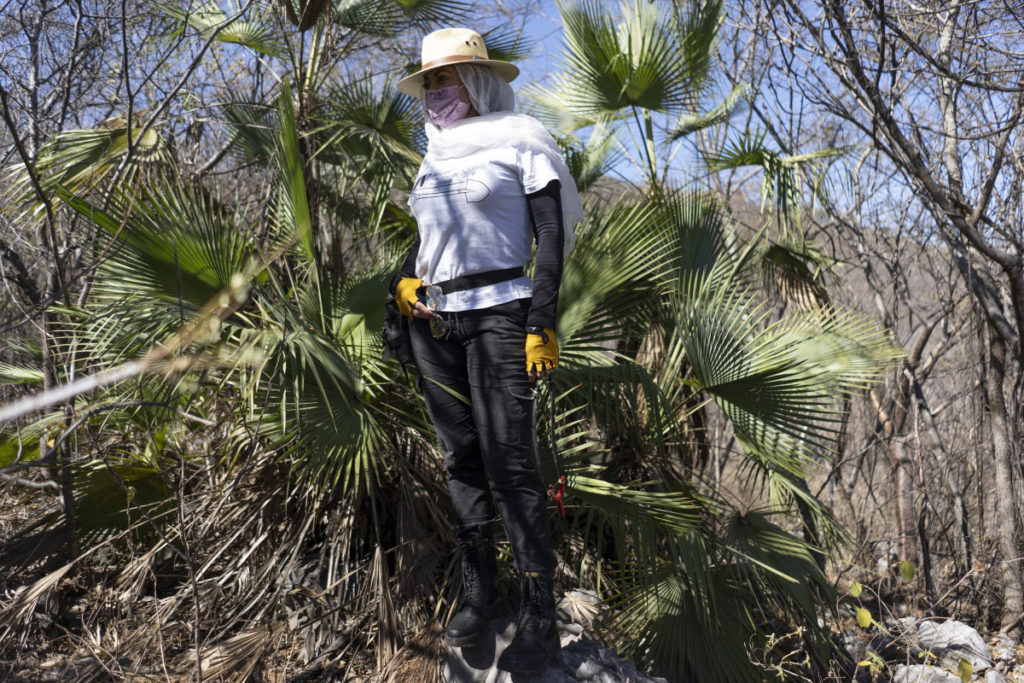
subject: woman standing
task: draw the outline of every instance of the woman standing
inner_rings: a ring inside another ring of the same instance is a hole
[[[554,328],[563,257],[574,241],[571,228],[582,212],[578,193],[554,140],[537,120],[514,112],[514,95],[509,84],[519,73],[514,64],[489,59],[482,36],[466,28],[437,30],[423,38],[421,70],[398,83],[400,91],[424,99],[429,145],[408,201],[418,224],[418,238],[392,285],[398,307],[410,319],[410,339],[429,415],[436,429],[445,464],[463,558],[465,601],[448,626],[445,639],[454,646],[475,645],[503,604],[495,584],[496,566],[489,528],[497,503],[521,578],[522,596],[515,638],[499,659],[499,668],[516,673],[542,672],[559,651],[552,576],[555,565],[544,490],[532,461],[534,381],[547,375],[559,362]],[[534,281],[523,274],[536,241]]]

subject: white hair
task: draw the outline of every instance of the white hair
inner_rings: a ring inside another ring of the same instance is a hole
[[[481,115],[502,111],[515,111],[515,96],[510,84],[493,70],[486,66],[467,63],[459,63],[454,65],[468,93],[470,101],[477,113]]]

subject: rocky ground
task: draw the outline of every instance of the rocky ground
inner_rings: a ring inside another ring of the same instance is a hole
[[[640,683],[667,683],[666,679],[649,676],[641,672],[631,663],[620,658],[612,651],[602,647],[587,635],[583,625],[572,621],[574,614],[578,621],[587,621],[587,616],[597,610],[597,598],[592,592],[572,591],[562,603],[560,613],[563,618],[559,623],[562,649],[557,662],[542,674],[537,676],[513,675],[499,670],[495,665],[498,658],[514,637],[515,625],[512,615],[492,620],[488,634],[483,642],[472,648],[451,648],[442,666],[441,677],[445,683],[572,683],[578,681],[601,683],[635,682]]]
[[[858,682],[889,681],[896,683],[967,683],[974,681],[989,683],[1024,683],[1024,645],[1002,633],[985,640],[973,627],[953,619],[922,619],[906,617],[873,624],[865,628],[850,628],[837,635],[857,665],[852,678]],[[635,665],[622,659],[590,638],[583,624],[588,619],[563,608],[560,623],[562,650],[556,663],[540,676],[513,676],[496,668],[495,663],[514,635],[514,624],[511,616],[493,620],[488,637],[475,648],[450,648],[440,670],[444,683],[569,683],[580,681],[599,683],[652,683],[666,681],[637,670]],[[574,590],[562,604],[591,605],[591,615],[598,609],[596,595]]]
[[[1024,683],[1024,645],[1004,634],[998,634],[986,640],[971,626],[952,619],[922,619],[907,617],[885,621],[867,630],[848,630],[843,633],[843,639],[848,651],[860,664],[857,678],[865,680],[891,680],[895,683],[953,683],[980,681],[987,683]]]

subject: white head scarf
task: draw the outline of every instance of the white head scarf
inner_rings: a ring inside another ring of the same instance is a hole
[[[500,111],[515,111],[515,96],[510,84],[490,68],[469,63],[454,65],[460,77],[468,92],[470,101],[478,114],[483,115]]]
[[[469,96],[470,102],[479,115],[458,121],[443,130],[426,119],[425,128],[428,140],[427,154],[439,159],[458,158],[484,149],[511,146],[524,147],[549,159],[558,172],[561,189],[564,235],[564,253],[568,254],[576,243],[572,228],[582,217],[582,205],[574,180],[554,139],[538,120],[515,112],[515,95],[510,85],[494,71],[484,66],[469,64],[455,64],[456,68]]]

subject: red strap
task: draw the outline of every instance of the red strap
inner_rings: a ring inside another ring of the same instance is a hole
[[[564,518],[565,514],[564,505],[564,496],[566,484],[566,476],[562,475],[559,479],[557,485],[550,490],[548,495],[552,495],[557,505],[560,516]]]

